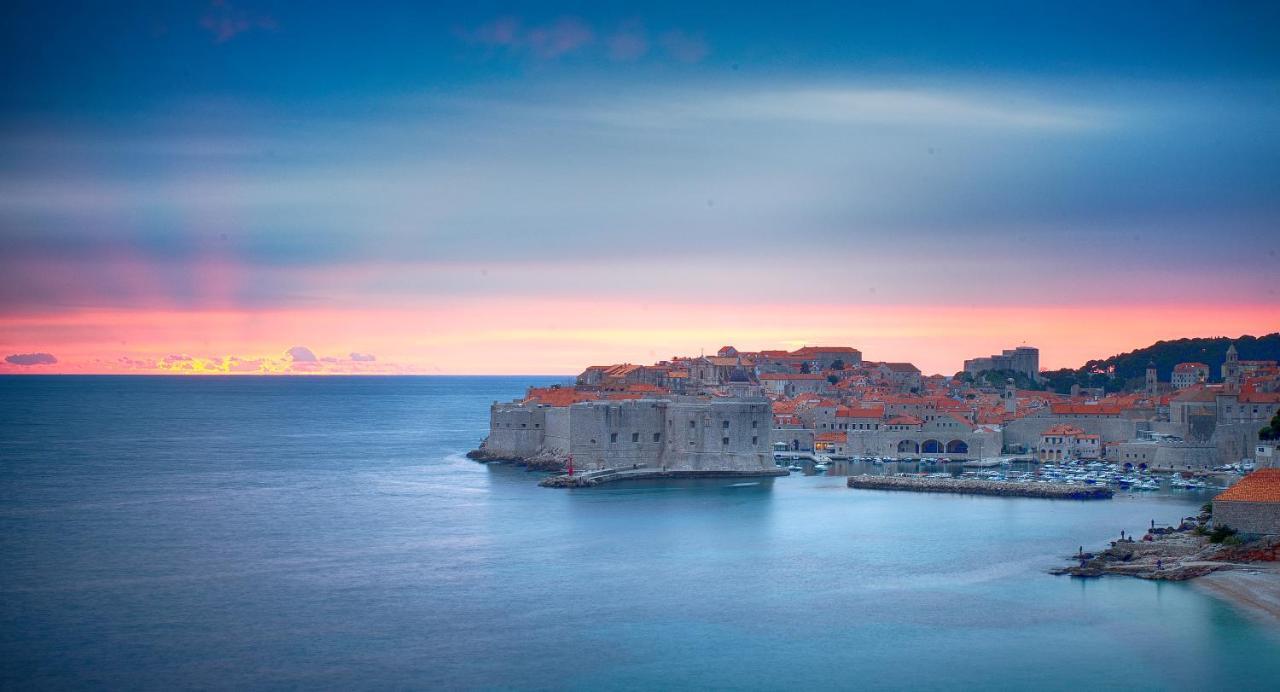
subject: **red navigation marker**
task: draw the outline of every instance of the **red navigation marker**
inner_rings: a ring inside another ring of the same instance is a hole
[[[573,461],[573,456],[569,454],[568,459],[568,475],[572,477],[574,472]]]

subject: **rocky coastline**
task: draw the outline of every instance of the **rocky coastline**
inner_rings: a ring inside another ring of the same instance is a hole
[[[567,472],[567,458],[547,452],[543,452],[529,457],[513,457],[509,455],[498,456],[489,452],[483,446],[466,453],[466,457],[481,463],[505,463],[523,466],[532,471],[559,472]]]
[[[1113,496],[1113,491],[1106,487],[1086,486],[1051,483],[1016,483],[975,479],[914,477],[910,476],[877,476],[865,475],[850,476],[847,483],[848,488],[864,489],[942,493],[1077,500],[1108,499]]]
[[[1177,527],[1153,527],[1140,538],[1129,535],[1111,542],[1109,547],[1097,552],[1080,552],[1071,558],[1076,564],[1051,570],[1052,574],[1091,578],[1112,574],[1151,580],[1184,581],[1216,572],[1261,564],[1276,564],[1280,550],[1280,537],[1261,537],[1243,538],[1227,530],[1213,530],[1210,525],[1211,515],[1206,512],[1194,517],[1186,517]]]

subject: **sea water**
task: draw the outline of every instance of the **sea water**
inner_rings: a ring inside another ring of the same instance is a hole
[[[626,484],[570,491],[537,487],[538,475],[513,466],[477,464],[461,456],[485,434],[489,405],[556,378],[226,378],[0,377],[0,688],[561,688],[1274,689],[1280,684],[1280,640],[1273,629],[1193,585],[1120,578],[1080,580],[1046,574],[1077,550],[1197,512],[1205,494],[1119,495],[1111,501],[1081,502],[848,490],[840,477],[794,475],[749,486],[735,481]]]

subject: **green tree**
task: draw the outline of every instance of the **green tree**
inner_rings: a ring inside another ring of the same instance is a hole
[[[1280,412],[1278,412],[1271,420],[1268,426],[1265,426],[1259,430],[1259,438],[1262,440],[1280,440]]]

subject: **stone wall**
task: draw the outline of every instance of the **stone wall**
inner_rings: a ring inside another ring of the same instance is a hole
[[[1246,502],[1222,500],[1214,500],[1213,505],[1213,523],[1218,526],[1225,525],[1242,533],[1263,534],[1280,534],[1280,503]]]
[[[723,471],[746,472],[774,469],[770,433],[772,418],[771,404],[765,399],[707,400],[661,399],[581,402],[567,407],[523,406],[515,402],[491,406],[491,432],[482,449],[489,458],[521,460],[551,456],[562,460],[572,454],[575,467],[583,470],[636,467],[681,471]]]
[[[924,458],[975,459],[998,456],[1003,446],[1001,433],[992,431],[944,430],[929,430],[927,424],[924,430],[898,431],[889,430],[867,431],[849,431],[845,453],[851,456],[869,456],[899,458]],[[941,451],[927,453],[922,451],[926,443],[932,440],[941,444]],[[955,441],[962,441],[967,449],[963,452],[945,450]],[[911,443],[905,451],[899,452],[899,444],[904,441]]]
[[[801,451],[810,452],[814,450],[815,438],[815,431],[811,429],[799,428],[775,428],[770,431],[771,445],[780,442],[786,444],[788,451]]]
[[[524,459],[538,452],[542,446],[545,429],[545,409],[541,407],[527,407],[514,403],[495,403],[491,407],[490,433],[484,444],[485,451],[497,458]]]
[[[1148,429],[1148,422],[1127,419],[1085,415],[1048,415],[1032,415],[1011,421],[1003,427],[1004,445],[1015,447],[1022,446],[1028,449],[1033,449],[1038,445],[1040,436],[1046,430],[1056,425],[1065,424],[1081,429],[1087,434],[1099,435],[1102,442],[1131,440],[1137,437],[1137,431]]]

